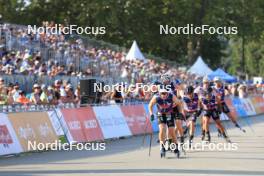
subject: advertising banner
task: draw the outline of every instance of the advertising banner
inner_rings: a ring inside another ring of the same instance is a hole
[[[47,112],[52,125],[57,135],[57,136],[61,136],[65,134],[64,133],[61,125],[59,121],[55,111],[49,111]]]
[[[20,113],[12,113],[8,114],[8,117],[17,135],[18,139],[24,150],[24,151],[28,151],[33,150],[33,146],[38,146],[38,144],[42,144],[53,143],[58,140],[56,133],[53,128],[48,116],[47,113],[39,112],[22,112]]]
[[[248,116],[255,115],[256,115],[256,112],[254,107],[253,104],[249,98],[244,98],[246,99],[240,99],[243,105],[244,109],[246,112]]]
[[[55,115],[56,114],[58,121],[59,121],[63,131],[66,136],[68,141],[66,141],[70,143],[73,142],[77,142],[75,141],[74,141],[72,136],[71,133],[71,132],[68,127],[66,122],[60,109],[58,108],[57,107],[54,111]]]
[[[157,115],[156,117],[157,112],[157,108],[155,105],[153,108],[153,112],[155,116],[155,118],[153,122],[152,121],[152,126],[153,132],[158,132],[159,131],[158,122]],[[144,108],[146,112],[148,119],[150,119],[150,116],[148,108],[148,104],[144,104]]]
[[[81,107],[83,108],[69,109],[62,109],[61,111],[69,129],[72,135],[74,141],[81,142],[87,142],[99,140],[103,140],[103,134],[99,125],[98,121],[92,108],[90,107]]]
[[[247,116],[247,114],[246,109],[245,111],[242,101],[241,103],[241,99],[237,98],[233,98],[232,101],[233,104],[235,109],[236,109],[237,115],[238,117],[242,117]]]
[[[233,102],[231,98],[226,98],[226,100],[225,101],[229,109],[232,116],[234,117],[238,117],[238,116],[235,106],[234,107]]]
[[[14,154],[17,153],[23,152],[23,150],[21,146],[13,128],[6,114],[0,113],[0,155]]]
[[[253,105],[254,106],[257,113],[258,114],[264,113],[264,98],[260,97],[254,97],[252,98],[251,98]]]
[[[124,116],[124,115],[118,105],[111,105],[107,106],[103,106],[93,107],[97,120],[98,120],[103,133],[104,138],[106,139],[124,136],[128,136],[132,135]]]
[[[149,117],[148,119],[144,108],[144,105],[140,104],[141,105],[130,105],[120,106],[121,109],[124,115],[128,125],[133,135],[148,133],[151,133],[152,131],[151,123]]]

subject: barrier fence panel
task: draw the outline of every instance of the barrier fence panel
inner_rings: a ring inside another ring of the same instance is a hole
[[[18,139],[14,129],[8,118],[6,114],[0,113],[0,155],[4,155],[11,154],[19,153],[23,152],[23,150]]]
[[[106,139],[122,137],[147,133],[158,131],[158,122],[156,118],[151,124],[150,122],[148,108],[148,104],[110,105],[79,107],[73,107],[69,106],[69,108],[61,107],[51,107],[46,110],[42,108],[37,108],[37,110],[41,110],[43,112],[28,112],[4,113],[0,113],[0,155],[3,155],[31,151],[34,149],[29,148],[29,143],[38,145],[39,143],[45,144],[54,142],[62,135],[66,136],[68,142],[83,142],[100,141]],[[231,111],[231,113],[237,117],[242,117],[264,113],[264,98],[258,97],[253,97],[245,99],[231,98],[226,99],[226,102]],[[222,115],[221,120],[226,120],[228,116]],[[154,112],[156,112],[158,108],[154,107]],[[146,131],[146,123],[148,127]]]
[[[34,149],[30,147],[30,144],[37,144],[35,145],[41,144],[54,143],[58,138],[55,131],[54,130],[50,121],[47,113],[45,112],[22,112],[20,113],[12,113],[8,114],[9,119],[13,127],[14,128],[19,141],[22,146],[24,151],[30,151]]]
[[[120,106],[122,112],[132,133],[134,135],[147,133],[151,133],[152,131],[151,123],[150,122],[149,118],[148,118],[144,108],[144,105],[127,105],[123,106]]]
[[[55,131],[57,136],[63,136],[64,134],[63,128],[58,117],[57,116],[56,112],[53,110],[54,111],[49,111],[47,112],[51,123],[53,127],[53,128]]]
[[[156,117],[152,123],[152,128],[153,132],[158,132],[159,130],[158,124],[158,120]],[[148,104],[144,104],[144,107],[146,114],[148,118],[149,120],[150,118],[150,116],[148,108]],[[157,110],[157,106],[154,106],[154,109],[153,111],[156,115]]]
[[[132,134],[124,117],[121,110],[120,110],[119,106],[115,105],[111,105],[107,106],[103,106],[93,107],[96,117],[99,122],[100,125],[105,139],[114,138],[125,136],[131,136]]]
[[[69,109],[61,109],[61,112],[63,116],[69,130],[73,139],[71,140],[78,142],[86,142],[102,140],[104,140],[102,131],[97,120],[94,112],[92,107],[81,107],[83,108]]]

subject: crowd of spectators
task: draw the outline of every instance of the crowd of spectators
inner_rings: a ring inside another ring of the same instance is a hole
[[[41,33],[33,34],[27,34],[27,29],[20,26],[5,25],[2,29],[3,32],[0,44],[0,75],[13,75],[15,74],[28,76],[31,75],[55,77],[56,76],[70,76],[74,77],[97,76],[109,78],[114,78],[120,82],[123,81],[132,86],[137,83],[150,84],[159,79],[162,74],[166,73],[172,75],[172,80],[176,79],[181,81],[180,87],[183,89],[187,84],[197,84],[201,77],[189,73],[184,70],[173,67],[165,63],[158,63],[151,59],[143,60],[125,60],[126,53],[103,48],[97,48],[85,45],[81,39],[66,39],[70,37],[62,34]],[[7,104],[50,104],[71,103],[80,104],[80,89],[79,85],[74,91],[73,86],[69,81],[57,80],[51,85],[40,85],[36,82],[32,88],[32,92],[25,92],[25,90],[21,90],[20,86],[18,82],[13,83],[7,82],[2,78],[0,78],[0,105]],[[244,84],[227,84],[226,88],[230,93],[230,95],[242,97],[244,98],[251,94],[263,93],[263,88],[261,84],[250,85]],[[143,101],[147,100],[151,97],[151,93],[138,89],[136,91],[130,92],[123,92],[119,98],[125,101],[138,100]],[[105,93],[101,97],[104,102],[109,102],[109,100],[116,101],[115,97],[116,91]],[[43,26],[53,26],[54,22],[43,22]],[[3,41],[6,43],[4,47]],[[45,51],[49,51],[47,54]],[[5,41],[3,39],[5,36]]]
[[[61,81],[62,80],[56,80],[53,85],[40,85],[36,83],[33,85],[32,90],[31,92],[24,92],[26,91],[20,89],[20,87],[19,83],[14,83],[16,84],[10,83],[6,84],[4,80],[5,79],[0,78],[0,105],[10,105],[14,104],[31,105],[45,105],[49,104],[56,105],[66,103],[71,103],[78,104],[80,101],[80,90],[79,86],[74,90],[72,85],[70,83]]]

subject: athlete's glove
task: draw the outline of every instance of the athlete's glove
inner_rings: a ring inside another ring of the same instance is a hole
[[[154,120],[154,115],[152,113],[150,117],[151,122],[155,121]]]

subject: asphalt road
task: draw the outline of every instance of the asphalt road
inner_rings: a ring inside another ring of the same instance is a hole
[[[0,175],[20,175],[24,176],[33,175],[89,175],[150,175],[224,175],[264,175],[264,115],[253,117],[240,119],[240,122],[246,130],[245,134],[228,122],[224,125],[228,128],[228,133],[233,143],[237,144],[237,150],[233,151],[210,151],[208,148],[203,151],[197,150],[187,151],[186,155],[182,154],[180,159],[176,158],[173,153],[167,153],[167,159],[161,159],[159,153],[159,145],[155,142],[158,136],[154,135],[153,144],[150,158],[148,152],[149,137],[146,138],[146,144],[142,148],[142,136],[133,137],[124,139],[106,142],[106,151],[56,151],[37,153],[32,153],[17,157],[10,157],[0,158]],[[215,132],[212,135],[212,143],[226,142],[222,138],[218,138]],[[200,142],[200,136],[195,137],[195,143]],[[215,128],[214,123],[210,129]]]

